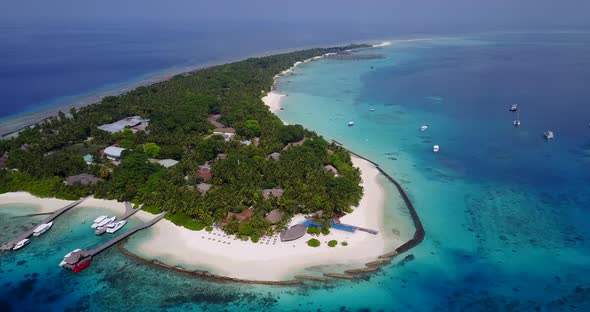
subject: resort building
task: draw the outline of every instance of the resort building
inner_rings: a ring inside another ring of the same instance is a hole
[[[217,135],[221,135],[226,139],[224,140],[229,141],[234,135],[235,137],[235,132],[236,132],[234,128],[229,128],[229,127],[227,128],[217,128],[213,130],[213,134]]]
[[[130,128],[134,132],[141,131],[145,131],[145,130],[149,123],[149,120],[144,119],[139,116],[131,116],[133,117],[128,117],[112,123],[99,126],[98,125],[98,129],[111,133],[115,133],[121,131],[126,128]]]
[[[280,198],[283,196],[284,190],[282,189],[276,188],[272,188],[274,189],[264,189],[262,192],[262,194],[265,199],[269,199],[271,196],[276,198]]]
[[[339,176],[339,171],[332,165],[325,165],[324,167],[324,171],[328,172],[332,172],[336,178],[337,177]]]
[[[166,168],[168,168],[172,167],[178,163],[179,162],[173,159],[149,159],[149,161],[153,163],[157,163],[162,166]]]
[[[218,153],[220,154],[217,154],[216,158],[220,160],[221,160],[225,159],[227,155],[223,153]]]
[[[255,137],[255,139],[254,137],[252,141],[254,145],[255,146],[259,146],[260,142],[260,138],[259,137]]]
[[[203,193],[204,193],[210,190],[212,186],[212,185],[205,183],[201,183],[197,185],[197,190]]]
[[[209,164],[204,164],[206,165],[199,166],[198,176],[204,180],[205,181],[207,181],[211,179],[213,175],[212,176],[211,168]]]
[[[243,140],[239,142],[241,143],[240,144],[248,146],[249,146],[253,143],[249,140]]]
[[[271,223],[271,224],[275,224],[281,221],[283,214],[279,209],[274,209],[266,215],[265,219]]]
[[[224,223],[228,222],[235,218],[240,222],[247,221],[254,215],[254,208],[248,208],[239,213],[228,212],[226,218],[224,219]]]
[[[279,159],[281,154],[277,152],[276,152],[269,154],[267,157],[268,159],[272,159],[276,161],[277,160]]]
[[[282,242],[292,241],[298,239],[302,237],[306,234],[307,229],[305,225],[301,224],[297,224],[280,233],[280,238]]]
[[[126,149],[115,146],[110,146],[106,148],[105,148],[103,152],[104,155],[110,160],[117,160],[121,159],[122,152]]]
[[[83,185],[91,185],[96,184],[96,183],[102,179],[100,179],[93,175],[85,173],[81,174],[67,177],[65,183],[70,186],[78,184]]]

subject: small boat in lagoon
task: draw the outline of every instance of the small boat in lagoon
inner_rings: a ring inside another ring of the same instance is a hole
[[[353,120],[352,122],[351,120],[348,124],[349,127],[353,126],[354,124]]]
[[[513,104],[509,110],[509,111],[514,112],[518,110],[518,106],[517,104]]]
[[[108,217],[109,216],[104,215],[102,216],[100,216],[96,218],[93,222],[94,223],[98,223],[102,221]]]
[[[116,219],[116,217],[114,216],[109,218],[108,217],[97,223],[94,223],[91,227],[91,228],[96,229],[100,227],[102,227],[110,223],[115,221]]]
[[[433,152],[438,153],[440,149],[440,146],[438,145],[434,145],[433,148]]]
[[[16,244],[13,248],[13,250],[17,250],[23,247],[29,243],[31,241],[28,239],[24,239],[20,241],[16,243]]]
[[[40,225],[36,228],[34,229],[33,234],[35,236],[39,236],[41,235],[51,228],[53,224],[53,222],[48,222],[50,223],[45,223]]]
[[[427,130],[429,126],[427,125],[423,125],[420,127],[420,131],[426,131]]]

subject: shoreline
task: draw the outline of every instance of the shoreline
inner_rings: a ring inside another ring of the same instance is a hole
[[[377,271],[379,266],[388,264],[399,253],[405,252],[422,241],[424,234],[421,224],[414,219],[417,215],[400,185],[382,170],[379,165],[351,151],[353,164],[361,170],[364,192],[363,198],[353,212],[342,218],[342,222],[362,227],[377,229],[380,234],[374,235],[358,231],[353,234],[333,229],[329,235],[317,237],[323,244],[317,248],[308,247],[306,243],[312,236],[308,234],[296,241],[277,244],[277,236],[261,238],[261,242],[242,241],[229,236],[217,229],[210,233],[203,230],[194,231],[178,226],[167,220],[162,220],[147,231],[151,235],[139,242],[133,241],[134,247],[119,246],[120,251],[138,260],[176,271],[227,281],[276,285],[291,285],[300,283],[297,279],[323,280],[316,274],[321,273],[326,277],[350,279],[355,274],[364,274]],[[377,179],[381,173],[391,182],[395,184],[411,214],[417,229],[419,224],[421,235],[418,230],[410,242],[404,242],[398,238],[386,237],[383,230],[384,226],[385,190]],[[39,198],[25,192],[0,194],[0,204],[29,204],[38,206],[41,213],[60,208],[70,202],[51,198]],[[80,207],[93,207],[107,209],[113,212],[122,214],[125,210],[123,202],[90,198]],[[261,99],[273,113],[281,109],[280,102],[285,96],[271,90]],[[331,53],[294,63],[296,64],[275,76],[271,89],[274,90],[277,79],[290,74],[301,64],[320,59]],[[144,222],[151,219],[154,215],[140,210],[135,216]],[[299,214],[293,218],[290,225],[300,223],[305,219]],[[334,248],[328,247],[327,242],[333,239],[337,240],[339,244]],[[388,42],[371,47],[378,47],[392,44]],[[349,246],[340,246],[341,241],[346,241]],[[335,269],[345,273],[331,273]],[[284,263],[290,264],[286,269]],[[304,273],[312,275],[295,275]],[[330,273],[323,272],[326,268]]]
[[[178,66],[143,75],[139,77],[139,81],[131,79],[114,85],[113,87],[106,90],[99,88],[95,90],[84,93],[75,94],[53,99],[47,100],[48,104],[39,107],[30,111],[21,112],[6,116],[0,118],[0,140],[13,138],[26,128],[32,127],[56,115],[60,112],[68,113],[69,109],[73,107],[77,109],[87,106],[99,103],[104,97],[111,96],[119,96],[142,86],[150,86],[170,79],[178,75],[189,74],[212,67],[230,63],[252,57],[262,57],[268,55],[292,52],[301,49],[312,48],[310,47],[299,47],[273,50],[254,54],[247,56],[231,58],[227,60],[216,62],[206,62],[201,64],[182,66]],[[378,44],[374,44],[369,48],[377,48],[391,44],[392,41],[385,41]],[[48,103],[61,102],[55,106]]]
[[[293,278],[299,274],[312,275],[319,279],[318,272],[313,268],[322,267],[330,272],[349,270],[366,271],[365,264],[373,262],[397,247],[403,245],[403,241],[384,236],[383,221],[385,202],[385,193],[378,180],[379,171],[372,163],[353,155],[353,164],[361,170],[364,190],[364,194],[358,206],[352,212],[341,219],[345,223],[378,230],[379,234],[375,235],[358,231],[352,233],[332,229],[330,234],[317,237],[323,244],[318,248],[308,247],[306,242],[315,236],[308,234],[298,240],[289,242],[280,242],[276,233],[272,238],[266,237],[259,242],[243,241],[227,235],[219,229],[215,229],[210,233],[204,230],[194,231],[176,225],[165,219],[146,230],[147,236],[131,237],[132,242],[118,248],[128,254],[134,254],[133,258],[156,264],[165,268],[173,268],[181,272],[199,272],[198,275],[229,281],[282,285],[293,284]],[[39,213],[54,211],[72,202],[53,198],[40,198],[25,192],[0,193],[0,205],[9,204],[25,204],[37,206]],[[121,216],[125,210],[124,203],[112,200],[97,199],[92,197],[80,204],[80,208],[100,208]],[[143,210],[134,215],[143,222],[153,219],[153,215]],[[304,222],[303,215],[296,215],[290,225]],[[337,240],[339,244],[334,248],[327,246],[327,242],[332,239]],[[341,241],[346,241],[349,246],[342,246]]]

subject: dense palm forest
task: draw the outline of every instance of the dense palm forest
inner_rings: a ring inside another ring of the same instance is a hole
[[[91,193],[97,198],[130,200],[153,212],[169,210],[167,217],[177,224],[193,229],[200,229],[207,225],[219,224],[229,233],[254,239],[282,227],[293,214],[323,211],[324,219],[357,204],[362,196],[360,172],[352,166],[349,153],[298,125],[284,125],[260,100],[270,88],[274,76],[298,61],[331,52],[337,52],[361,46],[335,48],[306,50],[246,60],[179,75],[159,83],[138,88],[125,94],[107,97],[98,103],[52,117],[33,127],[23,130],[18,137],[0,142],[0,156],[4,155],[6,168],[0,171],[0,192],[24,190],[39,196],[48,196],[72,199]],[[146,131],[134,133],[128,129],[112,134],[96,127],[136,114],[151,121]],[[212,133],[214,126],[206,120],[212,114],[221,114],[219,122],[235,129],[236,134],[230,141]],[[116,165],[98,152],[114,142],[125,148],[120,164]],[[93,185],[66,185],[65,177],[87,172],[102,179]],[[203,181],[199,174],[199,166],[210,163],[212,176],[208,182],[212,187],[206,192],[199,191],[197,185]],[[246,221],[240,222],[235,218],[223,221],[229,212],[239,213],[250,207],[255,213]],[[277,228],[264,218],[273,209],[279,209],[284,215]],[[147,158],[171,158],[180,162],[169,169],[151,162]],[[283,196],[263,196],[262,189],[282,188]],[[340,172],[337,176],[323,168],[327,165],[333,165]],[[82,157],[89,152],[95,160],[89,166]],[[259,144],[244,145],[240,141],[259,139]],[[267,156],[274,152],[281,153],[277,160]],[[226,155],[222,160],[217,156],[221,153]]]

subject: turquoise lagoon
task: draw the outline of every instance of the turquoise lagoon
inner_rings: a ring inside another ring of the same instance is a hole
[[[19,252],[0,254],[0,311],[87,311],[102,310],[153,311],[218,310],[241,311],[279,310],[294,311],[590,311],[590,187],[590,102],[590,35],[583,33],[557,33],[553,34],[494,34],[396,42],[379,50],[386,58],[369,60],[342,60],[324,59],[297,66],[293,75],[278,79],[278,92],[288,95],[278,116],[286,122],[301,124],[380,164],[404,186],[418,211],[427,233],[424,242],[376,274],[357,280],[289,287],[275,287],[220,283],[153,268],[122,255],[114,248],[98,256],[90,267],[77,276],[56,266],[62,256],[71,249],[96,245],[105,237],[95,237],[81,220],[102,213],[98,210],[80,206],[59,219],[53,229]],[[408,216],[394,188],[382,179],[388,194],[385,223],[390,235],[409,237],[413,231]],[[33,212],[35,207],[0,207],[0,239],[6,240],[18,229],[42,217],[18,217]],[[515,115],[507,110],[513,102],[521,107],[521,127],[511,125]],[[128,245],[132,250],[134,241],[149,238],[150,229],[135,235]],[[541,133],[553,129],[557,138],[547,143]],[[438,154],[431,152],[434,144],[442,146]],[[428,124],[430,129],[420,133],[419,126]]]

